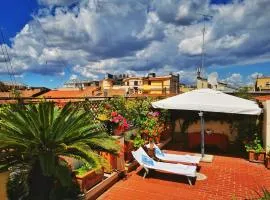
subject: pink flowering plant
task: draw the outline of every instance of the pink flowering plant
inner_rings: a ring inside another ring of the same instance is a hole
[[[148,139],[152,141],[155,137],[157,137],[163,132],[164,128],[164,123],[160,117],[160,112],[154,111],[152,111],[147,114],[147,118],[144,120],[143,125],[144,128],[143,128],[142,132],[147,135]]]
[[[117,129],[122,131],[123,132],[128,129],[129,129],[129,125],[126,119],[127,118],[125,118],[117,112],[116,111],[112,111],[114,112],[111,112],[111,117],[110,121],[115,125],[115,129],[116,127]]]

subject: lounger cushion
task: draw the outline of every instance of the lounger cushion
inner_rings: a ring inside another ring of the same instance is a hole
[[[144,155],[142,155],[142,163],[149,166],[154,166],[154,161],[150,158]]]
[[[165,156],[163,152],[158,148],[155,148],[155,155],[162,157],[164,157]]]

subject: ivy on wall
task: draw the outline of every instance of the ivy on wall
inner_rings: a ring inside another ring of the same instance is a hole
[[[258,116],[242,115],[232,114],[218,113],[208,112],[204,112],[204,118],[205,122],[212,121],[218,121],[222,124],[223,123],[228,123],[230,127],[230,133],[238,132],[237,139],[236,137],[236,142],[242,145],[247,141],[253,140],[257,133],[260,137],[261,140],[262,136],[262,131],[263,115]],[[192,111],[181,111],[173,110],[171,111],[172,115],[172,116],[173,123],[174,122],[178,121],[181,133],[184,138],[184,141],[187,141],[187,131],[189,127],[193,124],[198,122],[200,119],[198,112]],[[175,126],[175,123],[172,124]]]

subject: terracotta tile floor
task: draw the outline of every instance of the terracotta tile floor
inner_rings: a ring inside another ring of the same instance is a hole
[[[264,187],[270,190],[270,170],[268,170],[261,164],[251,163],[242,158],[228,157],[215,155],[212,163],[200,163],[200,173],[206,175],[208,179],[201,181],[196,181],[194,186],[188,185],[187,179],[183,176],[158,172],[154,172],[147,178],[143,180],[143,170],[134,171],[129,174],[127,179],[119,181],[100,197],[98,198],[101,200],[144,200],[142,199],[150,200],[159,199],[163,200],[167,199],[171,200],[175,199],[188,200],[199,200],[203,199],[212,200],[254,199],[258,199],[258,192],[261,193],[261,188]],[[182,153],[184,152],[174,151],[169,152],[178,153]]]

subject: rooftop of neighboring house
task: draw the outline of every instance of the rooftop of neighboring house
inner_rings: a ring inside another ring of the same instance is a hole
[[[156,81],[154,80],[158,81],[163,80],[167,80],[171,78],[171,75],[165,75],[167,76],[163,76],[149,77],[145,77],[146,80]]]
[[[216,82],[220,85],[222,85],[232,89],[237,89],[237,88],[231,85],[230,85],[227,83],[219,81]],[[208,79],[206,78],[201,77],[197,77],[197,79],[208,82]]]
[[[169,79],[173,76],[179,76],[177,75],[173,75],[172,73],[168,75],[162,75],[156,76],[156,73],[149,73],[147,76],[143,77],[138,77],[140,76],[135,77],[134,75],[134,77],[130,77],[123,79],[123,81],[134,80],[141,80],[143,79],[148,81],[149,80],[153,81],[156,80],[165,80]]]
[[[122,96],[126,95],[126,90],[124,89],[110,89],[105,91],[106,95],[107,96],[111,97],[114,96]],[[103,95],[105,96],[104,92]]]
[[[11,97],[15,97],[17,93],[18,97],[25,97],[23,98],[31,97],[35,97],[40,95],[44,93],[49,91],[49,89],[48,88],[40,87],[41,88],[37,87],[36,88],[32,88],[20,90],[16,90],[14,93],[14,91],[10,91],[0,92],[0,97],[7,98]]]
[[[265,95],[263,96],[259,96],[255,97],[255,99],[261,102],[263,102],[269,100],[270,100],[270,95]]]
[[[97,83],[100,81],[90,80],[82,80],[76,79],[72,79],[70,80],[65,83],[64,84],[64,85],[73,84],[77,84],[92,83]]]
[[[93,96],[93,92],[97,91],[98,87],[90,86],[91,87],[86,87],[86,88],[81,90],[77,89],[72,89],[74,90],[68,89],[63,89],[61,88],[56,90],[52,90],[42,95],[41,96],[41,97],[48,98],[61,98],[76,97],[80,97]]]
[[[0,81],[1,82],[5,85],[8,86],[14,86],[27,87],[27,85],[22,83],[15,82],[13,83],[14,82],[4,81]]]
[[[263,76],[261,77],[257,77],[257,79],[270,79],[270,76]]]
[[[142,77],[129,77],[124,79],[123,78],[123,82],[131,80],[142,80],[144,78]]]

